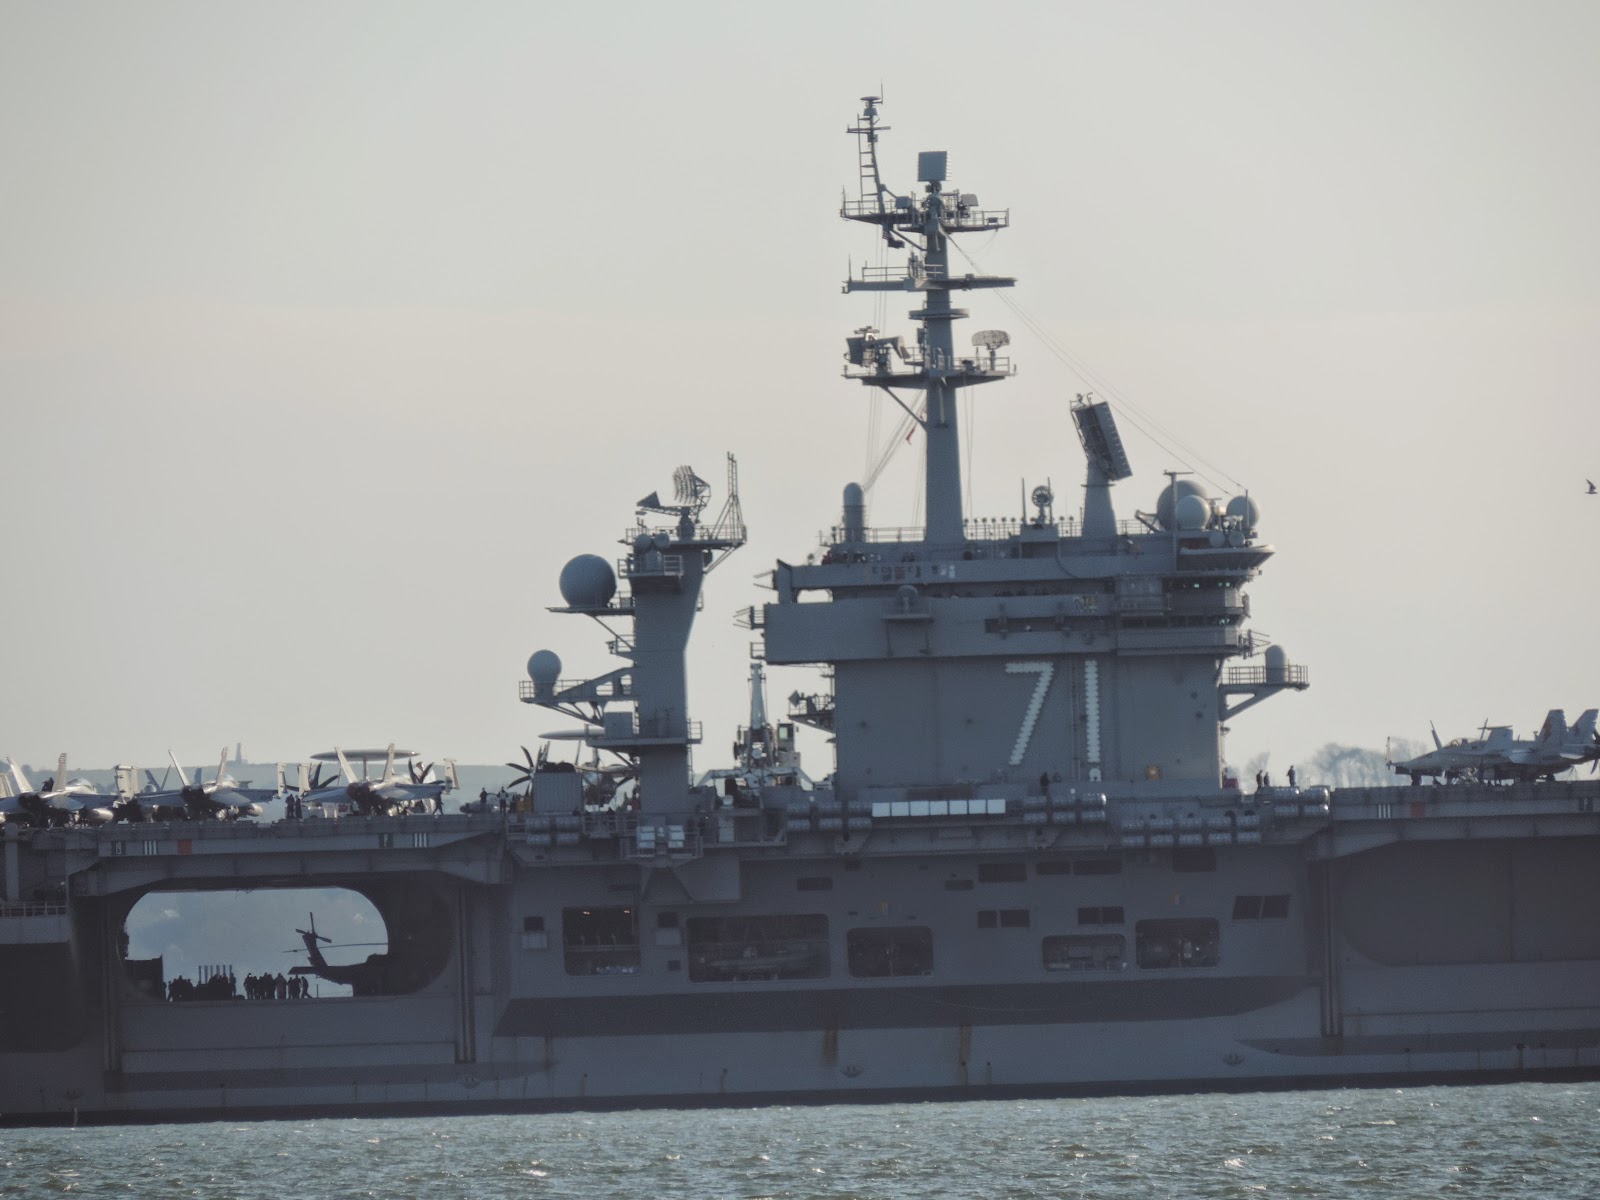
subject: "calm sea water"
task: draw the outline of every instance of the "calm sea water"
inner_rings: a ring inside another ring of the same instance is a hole
[[[40,1130],[0,1130],[0,1196],[79,1196],[321,1198],[677,1197],[790,1198],[998,1198],[1499,1196],[1535,1199],[1600,1196],[1600,1085],[1521,1084],[1493,1087],[1323,1091],[1282,1094],[551,1115],[223,1123]]]

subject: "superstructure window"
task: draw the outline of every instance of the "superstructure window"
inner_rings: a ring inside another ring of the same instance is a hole
[[[1098,925],[1123,924],[1125,920],[1123,906],[1088,906],[1078,908],[1078,925]]]
[[[977,915],[977,928],[1028,928],[1031,923],[1031,914],[1029,909],[1006,909],[1004,910],[978,910]]]
[[[1211,847],[1196,847],[1174,849],[1172,860],[1172,867],[1175,872],[1213,872],[1217,869],[1216,850]]]
[[[922,925],[890,928],[856,928],[847,932],[847,959],[851,976],[866,978],[874,977],[928,975],[933,971],[933,942],[931,929]]]
[[[809,978],[825,978],[829,974],[828,923],[825,914],[794,915],[786,914],[766,916],[691,917],[687,922],[689,977],[694,983]]]
[[[639,939],[636,910],[631,907],[589,907],[563,910],[563,943],[566,972],[575,975],[637,974],[640,966]]]
[[[1290,898],[1288,894],[1276,894],[1272,895],[1236,895],[1233,912],[1233,920],[1282,919],[1288,916]]]
[[[1090,970],[1121,970],[1126,968],[1126,937],[1120,934],[1086,934],[1082,935],[1057,935],[1044,938],[1042,944],[1043,967],[1051,971]]]
[[[833,879],[829,877],[801,877],[796,880],[796,888],[800,891],[826,891],[833,889]]]
[[[1211,967],[1220,963],[1220,929],[1217,920],[1209,918],[1170,918],[1140,921],[1135,926],[1138,965],[1142,968],[1153,969]]]
[[[1027,877],[1026,862],[978,863],[977,876],[979,882],[989,883],[1008,882],[1025,882]]]
[[[1078,875],[1107,875],[1121,873],[1123,864],[1120,858],[1090,859],[1078,860],[1074,865],[1074,873]]]

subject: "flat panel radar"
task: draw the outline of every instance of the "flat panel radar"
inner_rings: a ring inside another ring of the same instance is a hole
[[[1102,401],[1087,401],[1082,396],[1071,410],[1086,456],[1103,471],[1106,481],[1115,482],[1131,477],[1132,471],[1109,405]]]
[[[919,182],[930,183],[943,183],[947,178],[947,151],[925,151],[918,154],[918,164],[917,177]]]

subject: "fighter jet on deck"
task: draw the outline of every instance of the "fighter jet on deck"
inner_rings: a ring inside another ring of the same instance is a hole
[[[143,791],[134,791],[132,768],[118,768],[118,793],[123,801],[118,810],[131,816],[135,808],[148,817],[185,817],[193,819],[253,817],[262,815],[264,802],[274,797],[274,790],[243,786],[227,773],[228,753],[223,749],[214,779],[206,781],[197,774],[193,781],[169,749],[169,757],[178,774],[181,788],[171,789],[149,786]]]
[[[1549,711],[1538,735],[1531,739],[1515,739],[1510,726],[1484,726],[1476,739],[1461,738],[1442,744],[1435,729],[1433,736],[1436,749],[1409,760],[1389,764],[1394,773],[1409,776],[1415,786],[1424,777],[1451,782],[1464,779],[1483,781],[1531,781],[1549,779],[1582,763],[1600,763],[1600,736],[1595,732],[1600,710],[1586,710],[1569,732],[1563,709]]]
[[[111,821],[113,814],[107,797],[102,797],[94,785],[83,779],[67,779],[67,757],[65,753],[59,756],[57,773],[36,790],[16,762],[8,759],[7,764],[14,794],[0,801],[0,815],[8,821],[15,820],[38,826],[80,823],[100,824]]]

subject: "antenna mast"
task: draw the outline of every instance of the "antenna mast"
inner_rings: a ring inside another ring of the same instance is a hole
[[[1005,343],[998,331],[985,331],[975,343],[984,352],[956,358],[951,323],[969,314],[951,304],[952,290],[1014,286],[1014,278],[965,274],[954,277],[949,268],[949,236],[965,232],[994,231],[1009,226],[1009,210],[981,210],[974,195],[943,191],[947,176],[946,151],[920,152],[917,177],[924,186],[923,195],[897,195],[882,182],[877,156],[879,97],[866,96],[858,122],[847,131],[857,135],[860,166],[860,197],[842,203],[842,218],[875,225],[890,248],[910,247],[904,266],[861,268],[861,275],[846,280],[844,291],[922,292],[923,304],[909,315],[920,325],[912,348],[867,326],[847,339],[846,376],[883,389],[910,412],[915,410],[893,393],[896,388],[923,390],[926,400],[917,419],[925,438],[925,542],[949,546],[965,541],[956,390],[1008,377],[1013,372],[1009,360],[995,353]]]

